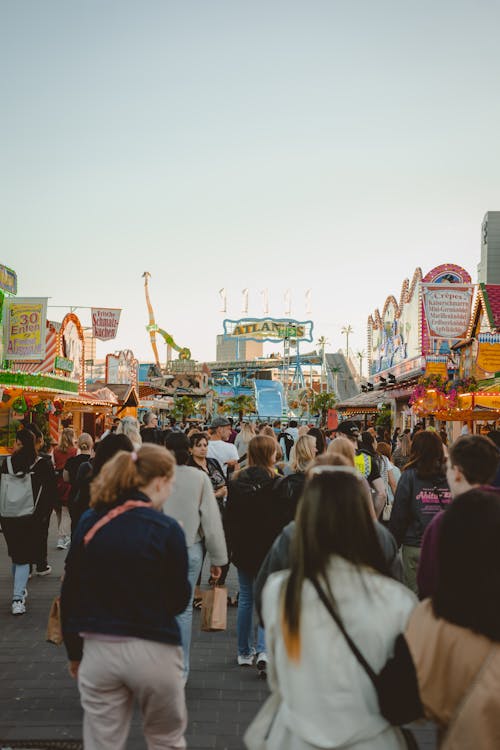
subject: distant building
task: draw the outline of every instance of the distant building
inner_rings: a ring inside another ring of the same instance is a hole
[[[489,284],[500,284],[500,211],[488,211],[484,217],[481,229],[481,259],[478,265],[478,282]]]
[[[226,337],[223,335],[218,335],[216,341],[216,362],[224,362],[240,360],[253,360],[263,356],[263,342],[250,341],[240,337]]]

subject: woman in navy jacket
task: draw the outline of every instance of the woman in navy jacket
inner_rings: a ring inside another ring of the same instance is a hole
[[[92,484],[90,509],[82,516],[75,532],[67,561],[61,596],[63,634],[70,662],[70,674],[77,677],[84,714],[84,742],[86,750],[123,749],[126,744],[135,696],[141,708],[145,735],[149,747],[185,747],[184,734],[187,719],[182,678],[183,662],[180,635],[175,616],[185,609],[191,593],[187,577],[187,555],[184,533],[177,522],[163,513],[162,508],[169,495],[175,471],[175,460],[165,448],[148,443],[137,452],[120,452],[106,464]]]

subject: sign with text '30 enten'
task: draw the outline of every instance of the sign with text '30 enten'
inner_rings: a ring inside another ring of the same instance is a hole
[[[47,298],[10,298],[5,300],[3,312],[4,324],[4,358],[8,360],[25,361],[44,361],[46,348],[46,322]]]
[[[121,309],[103,308],[92,308],[92,321],[93,337],[103,341],[114,339],[116,337],[121,313]]]

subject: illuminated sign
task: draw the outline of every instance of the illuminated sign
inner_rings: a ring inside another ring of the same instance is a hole
[[[292,319],[258,318],[245,318],[238,320],[224,320],[224,335],[231,338],[236,337],[256,341],[275,341],[289,339],[291,340],[313,342],[313,321],[297,321]]]

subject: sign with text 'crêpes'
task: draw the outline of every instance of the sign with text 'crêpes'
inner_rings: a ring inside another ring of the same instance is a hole
[[[422,283],[424,309],[430,337],[446,339],[462,339],[466,337],[468,327],[470,322],[473,288],[472,284],[464,284]]]

